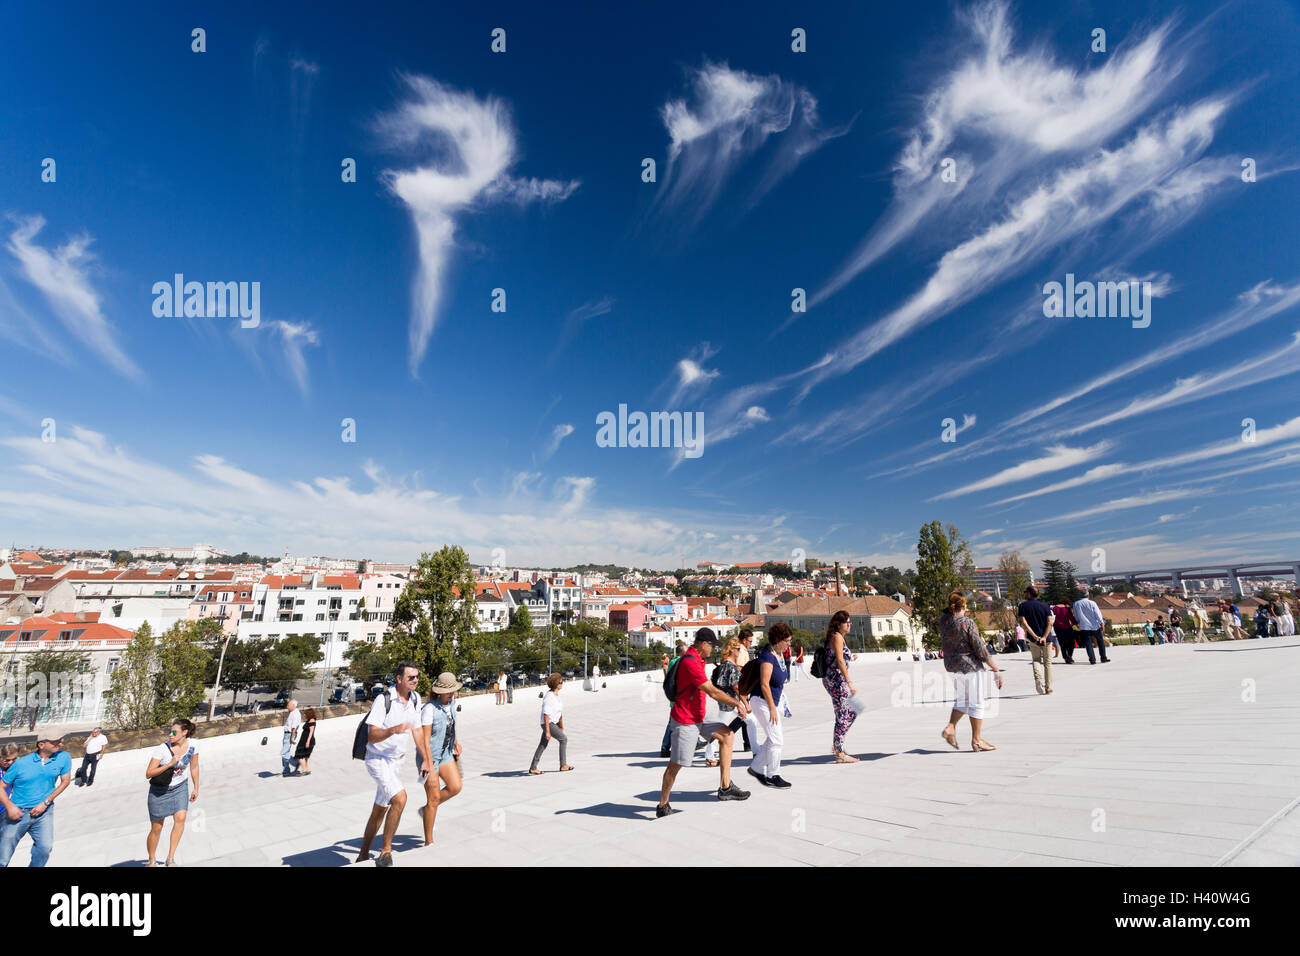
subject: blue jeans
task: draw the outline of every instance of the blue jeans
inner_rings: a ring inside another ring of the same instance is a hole
[[[282,772],[288,774],[291,769],[295,771],[298,769],[299,761],[293,758],[294,746],[291,733],[285,732],[283,738],[281,755],[282,765]]]
[[[5,813],[0,819],[0,867],[7,867],[22,837],[26,834],[30,834],[33,844],[30,863],[30,867],[44,867],[52,851],[53,839],[53,807],[49,807],[38,817],[34,819],[30,816],[28,809],[24,809],[22,818],[17,821],[11,821]]]

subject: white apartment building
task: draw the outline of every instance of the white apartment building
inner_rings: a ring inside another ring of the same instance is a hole
[[[293,635],[308,635],[320,639],[323,658],[315,667],[338,667],[343,663],[343,652],[350,642],[361,640],[372,642],[381,641],[385,627],[381,621],[365,621],[359,605],[364,594],[361,577],[356,574],[333,574],[313,572],[300,575],[267,575],[254,586],[252,616],[240,621],[238,631],[239,640],[267,638],[277,640]]]

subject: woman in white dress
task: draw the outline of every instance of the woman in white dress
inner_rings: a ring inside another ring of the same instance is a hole
[[[1293,636],[1295,633],[1295,623],[1289,602],[1283,599],[1280,603],[1280,609],[1281,613],[1278,619],[1279,632],[1280,636]]]

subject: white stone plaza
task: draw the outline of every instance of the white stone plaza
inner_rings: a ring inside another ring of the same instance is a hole
[[[891,653],[854,663],[854,681],[870,706],[849,733],[846,746],[862,763],[838,766],[831,761],[831,704],[818,680],[792,683],[782,775],[794,785],[785,791],[764,788],[745,772],[750,755],[738,752],[733,778],[753,795],[744,803],[717,802],[718,773],[698,760],[678,776],[674,817],[654,818],[664,760],[657,755],[669,708],[660,686],[641,675],[606,677],[607,689],[592,694],[571,681],[562,691],[573,772],[559,773],[556,743],[545,754],[540,778],[525,773],[539,734],[537,689],[517,692],[512,706],[496,706],[491,694],[465,699],[457,721],[465,774],[463,793],[440,809],[434,847],[423,848],[413,756],[403,766],[410,799],[394,844],[396,866],[471,865],[1004,865],[1300,865],[1300,637],[1231,642],[1114,648],[1112,664],[1090,666],[1080,650],[1073,666],[1054,666],[1055,694],[1037,696],[1026,654],[998,656],[1008,680],[984,734],[999,750],[974,754],[964,720],[957,752],[940,739],[949,704],[924,700],[941,692],[942,662],[898,662]],[[278,729],[201,739],[201,789],[177,856],[180,866],[338,866],[352,863],[375,789],[361,762],[349,756],[357,716],[321,721],[311,776],[284,778],[280,774]],[[147,751],[115,752],[111,746],[92,789],[71,788],[58,800],[52,866],[140,866],[145,859]],[[26,866],[30,843],[23,841],[11,865]]]

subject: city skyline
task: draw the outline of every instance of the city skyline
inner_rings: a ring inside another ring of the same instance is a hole
[[[1300,359],[1300,274],[1292,250],[1300,200],[1300,131],[1283,120],[1300,92],[1295,9],[1267,3],[1182,4],[1136,13],[1115,2],[1066,11],[1029,4],[937,4],[919,11],[747,9],[743,22],[716,10],[646,16],[597,9],[569,19],[511,4],[487,15],[421,11],[368,31],[374,12],[325,3],[311,19],[253,8],[158,12],[141,21],[89,6],[56,30],[34,9],[9,13],[25,45],[0,65],[7,141],[0,146],[0,338],[22,372],[0,389],[0,535],[56,547],[219,540],[262,555],[358,553],[400,562],[453,542],[484,563],[552,567],[597,562],[661,569],[803,554],[909,568],[920,524],[935,519],[961,528],[980,567],[1015,549],[1036,567],[1047,556],[1123,570],[1294,553],[1300,525],[1284,518],[1300,478],[1300,426],[1292,396]],[[702,444],[601,441],[600,425],[628,410],[703,416]],[[1057,318],[1046,299],[1083,289],[1097,312],[1124,283],[1125,315]],[[203,284],[190,316],[186,282]]]

